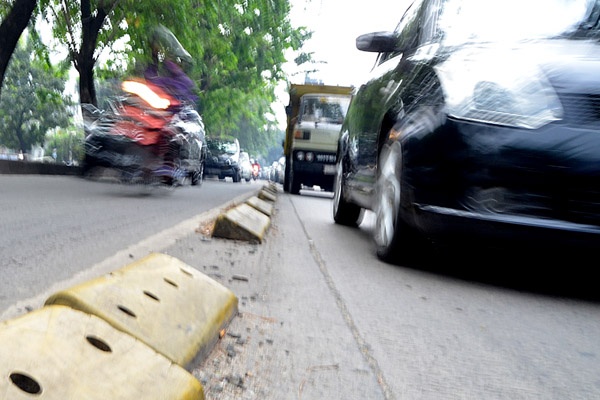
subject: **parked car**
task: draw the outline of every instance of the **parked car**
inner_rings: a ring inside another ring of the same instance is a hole
[[[206,137],[207,155],[205,166],[205,176],[217,176],[221,181],[230,176],[234,182],[241,182],[242,176],[240,166],[240,146],[237,138],[228,138]]]
[[[249,182],[252,178],[252,164],[251,164],[249,155],[247,152],[241,151],[240,154],[239,160],[241,179],[246,180],[244,181]]]
[[[506,239],[537,241],[547,244],[600,246],[600,0],[538,0],[525,2],[514,0],[417,0],[406,10],[393,32],[376,32],[359,36],[355,43],[359,50],[377,53],[375,65],[368,79],[357,89],[341,130],[332,216],[337,224],[360,225],[364,210],[373,210],[375,217],[374,239],[378,257],[390,261],[421,247],[414,244],[429,244],[431,239],[459,238]]]

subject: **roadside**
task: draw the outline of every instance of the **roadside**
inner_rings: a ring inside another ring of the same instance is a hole
[[[207,400],[272,399],[342,399],[385,398],[378,383],[377,370],[358,344],[352,329],[352,324],[311,240],[307,235],[293,205],[292,196],[284,193],[279,186],[278,199],[275,203],[271,226],[262,245],[208,237],[208,226],[199,226],[195,233],[179,240],[162,252],[176,257],[232,290],[239,300],[239,311],[208,356],[190,369],[194,376],[202,382]]]
[[[0,174],[28,174],[51,175],[81,175],[81,167],[69,166],[63,164],[55,163],[31,162],[26,161],[4,160],[0,160]]]

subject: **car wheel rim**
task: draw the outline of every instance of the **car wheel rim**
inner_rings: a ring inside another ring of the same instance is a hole
[[[342,170],[341,165],[339,162],[337,165],[336,171],[336,175],[334,179],[334,197],[333,206],[334,214],[337,214],[339,206],[340,201],[342,184],[341,185]]]
[[[376,210],[375,241],[380,247],[387,248],[391,245],[395,235],[396,226],[396,222],[399,206],[400,190],[398,180],[396,173],[397,157],[392,151],[382,164],[377,190],[378,199]]]

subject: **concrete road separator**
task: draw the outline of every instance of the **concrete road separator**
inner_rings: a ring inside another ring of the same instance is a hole
[[[264,214],[270,217],[272,216],[273,210],[273,203],[268,201],[263,200],[259,198],[256,196],[252,196],[245,202],[249,205],[253,207]]]
[[[45,305],[65,305],[101,318],[119,330],[131,335],[174,362],[185,368],[191,363],[204,358],[210,351],[219,338],[219,332],[227,326],[238,310],[238,299],[230,290],[174,257],[159,253],[153,253],[105,276],[94,279],[66,290],[55,293],[46,300]]]
[[[270,218],[262,212],[247,204],[243,203],[219,215],[216,219],[212,234],[213,237],[247,241],[257,243],[262,243],[264,236],[270,225]]]
[[[263,188],[263,189],[259,191],[258,196],[261,199],[266,201],[275,202],[277,197],[276,198],[276,193],[274,193],[271,189],[267,189]]]
[[[32,399],[54,400],[75,399],[102,400],[111,399],[152,400],[175,399],[204,400],[203,386],[186,370],[150,348],[132,336],[119,331],[100,318],[61,305],[53,305],[44,307],[0,324],[0,372],[0,398],[9,400]]]

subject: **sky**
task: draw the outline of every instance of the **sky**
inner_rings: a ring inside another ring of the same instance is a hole
[[[319,64],[322,70],[318,77],[328,84],[346,85],[357,84],[356,79],[360,80],[362,75],[369,72],[376,58],[376,54],[363,52],[356,49],[355,44],[356,37],[361,34],[376,31],[393,30],[410,0],[370,0],[366,2],[350,2],[346,0],[290,0],[292,8],[290,16],[293,27],[304,25],[314,32],[313,36],[305,45],[303,50],[307,52],[314,51],[313,58],[318,61],[323,61],[327,64]],[[301,75],[296,78],[302,83],[305,76]]]
[[[411,0],[373,0],[358,2],[351,2],[347,0],[290,0],[291,8],[290,18],[293,27],[306,26],[309,30],[314,31],[313,36],[303,47],[303,52],[314,52],[313,59],[322,63],[317,64],[321,72],[310,76],[328,85],[357,86],[370,71],[374,64],[377,54],[358,51],[355,45],[356,37],[362,34],[377,31],[393,31]],[[284,84],[278,91],[279,104],[273,105],[280,125],[285,127],[285,114],[283,110],[288,101]],[[304,83],[304,74],[296,74],[299,70],[293,62],[289,62],[285,67],[292,83]],[[290,52],[287,56],[288,61],[293,61],[294,54]]]

